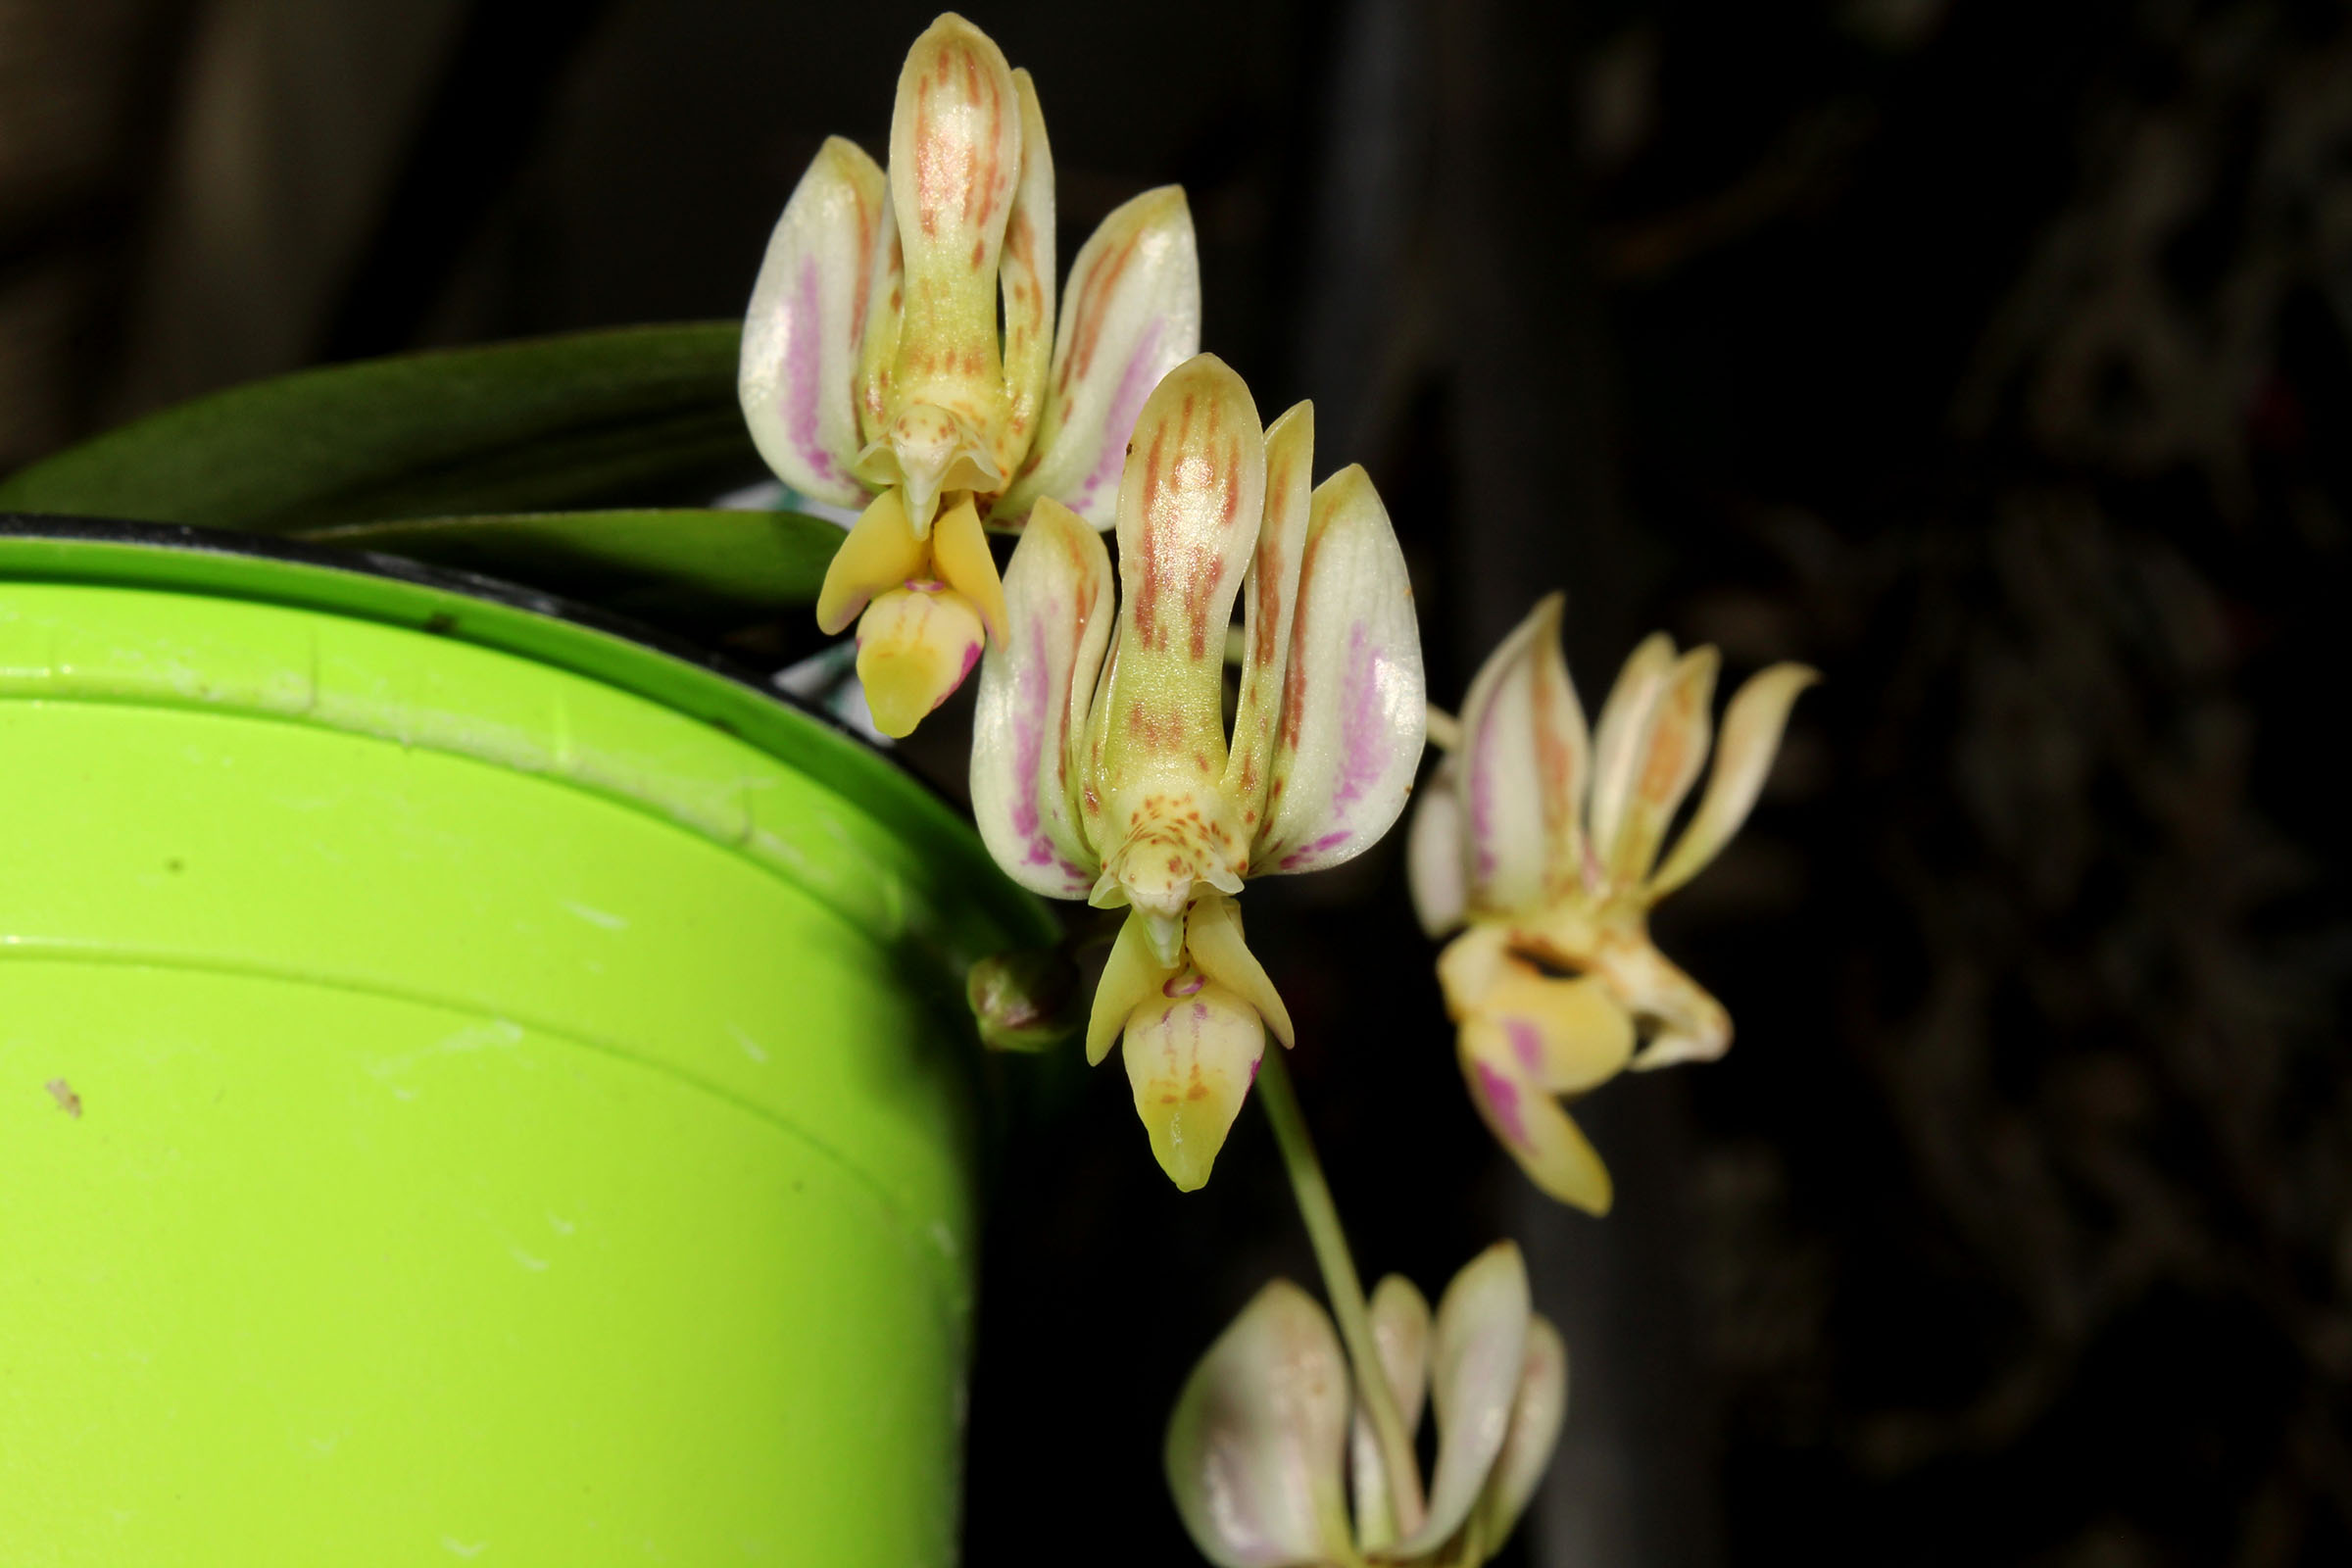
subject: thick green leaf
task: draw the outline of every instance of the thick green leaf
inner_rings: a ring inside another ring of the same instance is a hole
[[[734,389],[739,327],[725,322],[617,329],[391,358],[311,370],[237,387],[163,411],[36,464],[0,485],[0,509],[190,523],[276,533],[368,519],[698,501],[762,471],[743,425]]]
[[[494,576],[667,626],[698,630],[730,627],[770,613],[811,606],[844,531],[833,522],[795,514],[751,511],[629,510],[399,519],[299,530],[305,541],[375,552]]]

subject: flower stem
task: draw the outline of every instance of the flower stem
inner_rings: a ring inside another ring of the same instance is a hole
[[[1262,1058],[1256,1086],[1281,1153],[1302,1222],[1307,1230],[1355,1377],[1359,1401],[1367,1414],[1388,1479],[1396,1540],[1418,1530],[1423,1510],[1417,1463],[1411,1442],[1379,1358],[1367,1303],[1321,1163],[1304,1121],[1280,1046],[1270,1046]]]

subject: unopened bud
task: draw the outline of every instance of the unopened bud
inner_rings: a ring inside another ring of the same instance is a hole
[[[1075,1004],[1080,981],[1075,963],[1063,949],[1021,950],[993,956],[974,963],[967,974],[966,997],[984,1044],[994,1051],[1030,1053],[1047,1050],[1073,1036],[1084,1018]]]

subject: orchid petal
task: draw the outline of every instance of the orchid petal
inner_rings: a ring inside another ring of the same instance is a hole
[[[1251,854],[1252,870],[1260,874],[1318,870],[1348,859],[1380,839],[1403,808],[1424,747],[1426,688],[1409,577],[1389,516],[1361,466],[1349,466],[1314,490],[1266,808]]]
[[[971,755],[970,786],[974,814],[984,840],[1000,865],[1021,885],[1048,897],[1082,898],[1101,868],[1076,817],[1077,801],[1070,785],[1084,719],[1112,623],[1111,563],[1099,534],[1056,503],[1041,506],[1010,559],[1003,585],[1007,635],[991,639],[980,672]]]
[[[960,489],[994,492],[1007,479],[994,453],[995,435],[1007,421],[1007,398],[1001,356],[998,284],[1003,242],[1022,168],[1020,97],[1009,68],[996,44],[964,19],[945,13],[915,40],[901,74],[891,128],[889,179],[905,274],[904,302],[887,393],[891,424],[858,459],[858,475],[870,485],[902,484],[906,488],[909,523],[924,538],[939,495]]]
[[[973,502],[968,495],[940,516],[934,527],[931,543],[937,576],[972,602],[991,639],[1002,642],[1007,635],[1007,614],[1004,590]]]
[[[795,489],[837,506],[857,504],[864,493],[849,471],[860,444],[853,393],[874,247],[888,193],[883,172],[864,152],[844,138],[828,137],[791,196],[771,235],[746,317],[739,365],[739,394],[750,434],[769,467]]]
[[[860,453],[884,436],[891,424],[891,390],[904,313],[906,287],[904,250],[898,232],[895,207],[886,189],[865,295],[867,303],[860,332],[856,386],[858,446]]]
[[[1016,69],[1012,73],[1020,116],[1020,172],[1005,230],[1000,267],[1003,307],[1003,358],[1008,409],[994,451],[1000,472],[1009,475],[1016,470],[1036,436],[1046,401],[1055,306],[1054,169],[1043,116],[1029,72]]]
[[[1178,972],[1179,964],[1159,958],[1150,940],[1147,927],[1140,914],[1130,914],[1115,939],[1099,981],[1088,1026],[1087,1054],[1089,1065],[1099,1065],[1125,1031],[1132,1013],[1159,993],[1161,987]]]
[[[1406,858],[1407,878],[1414,908],[1425,934],[1433,940],[1441,939],[1466,919],[1468,888],[1463,850],[1464,823],[1458,765],[1451,758],[1438,767],[1420,793],[1408,831]]]
[[[1188,914],[1185,941],[1187,950],[1203,974],[1236,993],[1252,1006],[1286,1049],[1295,1045],[1295,1032],[1286,1007],[1260,963],[1246,945],[1238,907],[1232,899],[1212,894],[1196,899]]]
[[[1286,668],[1289,662],[1301,566],[1312,510],[1313,409],[1300,402],[1266,429],[1266,503],[1245,590],[1244,650],[1231,750],[1224,776],[1224,791],[1240,811],[1245,828],[1253,828],[1264,812],[1274,762]]]
[[[1775,758],[1795,697],[1820,679],[1818,672],[1801,664],[1780,663],[1758,673],[1740,687],[1726,710],[1707,786],[1685,832],[1645,889],[1653,901],[1687,882],[1707,865],[1743,823],[1758,796]]]
[[[876,598],[858,622],[857,668],[875,726],[886,736],[903,738],[953,693],[981,658],[985,630],[975,608],[962,595],[938,583],[925,581],[895,589]]]
[[[1649,873],[1670,821],[1701,770],[1711,736],[1711,705],[1719,658],[1713,647],[1701,647],[1683,654],[1664,680],[1642,727],[1629,792],[1613,839],[1596,838],[1595,847],[1612,887],[1636,886]]]
[[[1553,1096],[1524,1073],[1506,1031],[1488,1021],[1474,1018],[1461,1025],[1457,1053],[1475,1106],[1500,1143],[1539,1188],[1557,1200],[1596,1215],[1606,1215],[1614,1197],[1606,1166]]]
[[[1370,1299],[1369,1316],[1377,1356],[1408,1439],[1417,1430],[1427,1391],[1431,1311],[1420,1291],[1401,1275],[1389,1275],[1378,1284]],[[1359,1546],[1369,1551],[1389,1544],[1396,1538],[1387,1527],[1395,1522],[1395,1502],[1376,1436],[1360,1403],[1350,1419],[1350,1470]],[[1418,1476],[1410,1478],[1410,1490],[1418,1502]]]
[[[1655,708],[1677,662],[1673,643],[1662,633],[1655,633],[1640,644],[1626,662],[1601,710],[1594,731],[1592,776],[1589,825],[1592,854],[1601,865],[1607,862],[1609,848],[1616,842],[1646,757],[1646,739]]]
[[[1490,1554],[1505,1543],[1546,1472],[1566,1414],[1568,1395],[1568,1351],[1556,1329],[1542,1315],[1532,1315],[1528,1322],[1523,1362],[1509,1429],[1476,1512],[1480,1539]]]
[[[1170,1418],[1162,1456],[1169,1488],[1194,1545],[1218,1568],[1294,1568],[1344,1560],[1348,1554],[1340,1477],[1348,1407],[1348,1370],[1336,1334],[1321,1306],[1290,1281],[1276,1280],[1262,1289],[1206,1352],[1184,1386]]]
[[[1729,1049],[1733,1036],[1732,1021],[1721,1004],[1687,974],[1646,944],[1614,948],[1602,955],[1600,971],[1623,1006],[1648,1021],[1649,1036],[1628,1064],[1634,1070],[1647,1070],[1688,1061],[1717,1059]]]
[[[1177,920],[1200,883],[1235,893],[1248,860],[1247,842],[1219,786],[1227,756],[1221,706],[1224,633],[1254,544],[1263,500],[1264,443],[1255,411],[1242,379],[1215,357],[1201,354],[1167,375],[1145,405],[1121,487],[1118,528],[1121,604],[1113,666],[1102,698],[1106,726],[1096,776],[1104,819],[1090,830],[1104,853],[1105,879],[1137,906]],[[1110,897],[1108,886],[1098,886],[1096,903]]]
[[[1463,743],[1456,760],[1461,771],[1465,902],[1470,910],[1513,911],[1531,908],[1579,887],[1583,878],[1584,848],[1579,824],[1589,770],[1589,744],[1585,718],[1561,652],[1560,628],[1563,595],[1544,598],[1485,662],[1471,686],[1461,716]]]
[[[1529,1291],[1524,1263],[1516,1246],[1506,1240],[1488,1249],[1457,1273],[1440,1301],[1432,1334],[1431,1383],[1440,1438],[1427,1517],[1421,1527],[1386,1555],[1406,1558],[1426,1553],[1454,1536],[1478,1501],[1507,1437],[1521,1378],[1530,1311]]]
[[[1148,997],[1130,1015],[1122,1049],[1138,1115],[1144,1121],[1156,1159],[1179,1191],[1192,1192],[1206,1184],[1215,1158],[1252,1084],[1266,1038],[1260,1014],[1236,993],[1189,968],[1161,985],[1159,996]]]
[[[1548,1095],[1575,1095],[1589,1090],[1624,1071],[1634,1052],[1636,1023],[1600,977],[1590,975],[1564,979],[1548,978],[1522,962],[1507,963],[1477,1004],[1476,1018],[1501,1031],[1521,1077]]]
[[[901,496],[893,489],[873,498],[837,549],[821,586],[816,609],[817,624],[827,635],[836,635],[851,625],[874,595],[928,573],[929,552],[908,527]]]
[[[1145,192],[1112,211],[1081,248],[1073,262],[1054,345],[1046,404],[1027,464],[994,510],[992,522],[1017,527],[1040,497],[1058,498],[1100,529],[1111,526],[1120,493],[1122,469],[1144,403],[1163,377],[1198,352],[1200,333],[1200,292],[1197,250],[1190,213],[1181,187],[1167,186]]]

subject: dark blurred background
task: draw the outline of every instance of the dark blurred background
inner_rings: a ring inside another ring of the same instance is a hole
[[[971,13],[1040,83],[1060,176],[1061,257],[1135,189],[1181,179],[1200,229],[1210,347],[1248,375],[1266,414],[1315,398],[1324,470],[1361,460],[1387,496],[1413,562],[1437,701],[1455,704],[1478,658],[1550,585],[1569,590],[1571,662],[1592,704],[1642,632],[1719,643],[1733,674],[1787,657],[1822,666],[1750,831],[1658,920],[1660,942],[1731,1006],[1740,1042],[1722,1063],[1618,1082],[1579,1108],[1620,1181],[1606,1222],[1550,1207],[1492,1150],[1468,1106],[1393,847],[1339,874],[1251,891],[1252,934],[1301,1025],[1297,1070],[1365,1268],[1438,1287],[1493,1236],[1520,1238],[1575,1363],[1569,1429],[1547,1491],[1509,1561],[1594,1568],[1759,1563],[2315,1566],[2352,1561],[2352,1083],[2341,1021],[2352,948],[2330,616],[2345,614],[2352,515],[2352,13],[2281,0],[1643,0],[1138,4],[1005,0]],[[882,148],[897,65],[930,7],[729,0],[0,0],[0,470],[160,403],[309,363],[579,326],[739,314],[773,218],[824,132]],[[1159,1425],[1189,1362],[1269,1274],[1313,1277],[1260,1122],[1246,1111],[1207,1193],[1180,1198],[1159,1177],[1111,1065],[997,1173],[966,1510],[973,1562],[1190,1562],[1158,1477]]]

